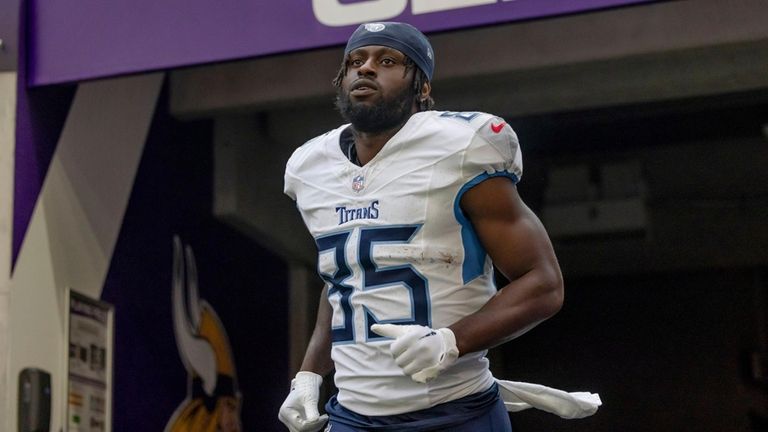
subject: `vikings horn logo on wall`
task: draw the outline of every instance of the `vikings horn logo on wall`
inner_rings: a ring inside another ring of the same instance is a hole
[[[242,428],[240,416],[241,396],[238,390],[235,367],[229,341],[225,330],[215,311],[206,301],[199,298],[195,257],[190,246],[183,247],[179,236],[174,236],[173,277],[172,296],[174,331],[179,354],[188,374],[188,397],[179,405],[166,426],[165,432],[240,432]]]

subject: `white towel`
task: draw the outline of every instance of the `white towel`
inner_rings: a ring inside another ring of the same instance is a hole
[[[537,384],[500,380],[496,379],[507,411],[514,412],[532,408],[539,409],[559,416],[566,419],[584,418],[593,415],[602,404],[599,394],[586,392],[567,392]]]

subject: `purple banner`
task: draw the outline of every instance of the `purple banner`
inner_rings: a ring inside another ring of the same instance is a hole
[[[31,85],[45,85],[129,73],[244,58],[342,44],[360,22],[396,20],[412,23],[425,32],[445,30],[563,14],[652,1],[648,0],[368,0],[284,0],[280,1],[232,0],[225,2],[210,0],[149,0],[115,1],[76,0],[64,2],[35,2],[31,19]]]

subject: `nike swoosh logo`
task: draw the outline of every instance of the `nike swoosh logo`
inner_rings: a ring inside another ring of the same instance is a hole
[[[426,334],[419,338],[419,339],[423,339],[430,336],[436,335],[436,332],[434,331],[429,332],[431,333]]]
[[[492,131],[495,133],[500,133],[503,128],[505,124],[505,122],[499,123],[501,124],[496,125],[492,123],[491,126]]]

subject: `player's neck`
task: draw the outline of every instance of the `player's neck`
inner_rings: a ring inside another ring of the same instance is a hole
[[[357,153],[357,159],[361,165],[365,165],[378,154],[387,142],[401,129],[403,125],[399,125],[395,128],[376,132],[363,132],[352,129],[354,140],[355,149]]]
[[[357,154],[357,160],[361,166],[366,164],[377,155],[390,139],[411,119],[409,115],[403,122],[392,128],[380,131],[371,131],[365,132],[357,130],[352,123],[351,129],[354,139],[354,143]],[[418,110],[414,107],[410,115],[412,115]]]

